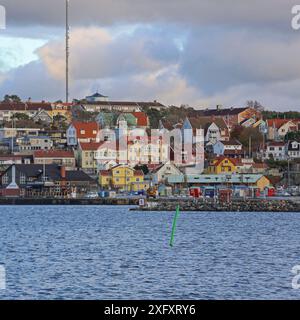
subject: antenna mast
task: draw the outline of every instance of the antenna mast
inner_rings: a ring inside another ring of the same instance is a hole
[[[69,101],[69,48],[70,50],[69,44],[70,36],[69,17],[69,0],[66,0],[66,103],[70,102]]]

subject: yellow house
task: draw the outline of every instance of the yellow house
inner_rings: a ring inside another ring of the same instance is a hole
[[[61,116],[65,117],[67,122],[70,123],[72,119],[71,108],[72,103],[54,103],[56,104],[52,104],[52,109],[53,110],[49,111],[50,116],[53,118],[57,116]]]
[[[77,161],[79,166],[86,172],[95,173],[97,172],[98,164],[97,162],[99,150],[103,144],[103,142],[98,143],[94,142],[96,143],[80,143],[78,147],[77,154]]]
[[[229,173],[227,174],[236,173],[238,169],[238,160],[236,159],[225,157],[221,157],[211,161],[207,169],[207,173],[212,174],[224,174]]]
[[[262,191],[267,187],[270,187],[271,185],[271,183],[269,179],[265,176],[260,176],[262,177],[259,177],[253,185],[254,186],[258,188]]]
[[[144,181],[144,174],[141,170],[136,170],[126,165],[118,165],[107,171],[100,171],[99,176],[99,183],[102,188],[109,188],[130,191],[136,191],[147,190],[149,187],[149,183]]]

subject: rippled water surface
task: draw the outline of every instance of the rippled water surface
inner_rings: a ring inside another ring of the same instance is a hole
[[[181,213],[178,223],[175,240],[175,245],[172,249],[168,246],[174,213],[129,212],[128,207],[90,207],[86,206],[72,207],[28,207],[12,207],[0,207],[0,264],[6,267],[7,289],[0,291],[0,298],[5,299],[264,299],[300,299],[300,290],[293,290],[291,286],[293,275],[291,271],[293,266],[300,264],[300,213]]]

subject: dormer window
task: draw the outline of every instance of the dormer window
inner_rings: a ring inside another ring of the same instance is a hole
[[[85,134],[85,130],[81,130],[80,132],[83,136]]]

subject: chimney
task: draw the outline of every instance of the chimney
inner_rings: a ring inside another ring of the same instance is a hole
[[[66,179],[66,170],[65,166],[62,165],[60,168],[60,174],[62,179]]]

